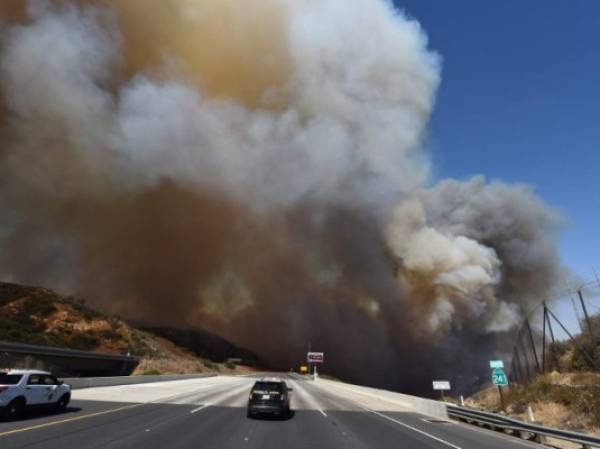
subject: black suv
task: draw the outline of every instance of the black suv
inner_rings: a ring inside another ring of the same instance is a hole
[[[274,415],[284,417],[290,416],[290,393],[292,389],[288,387],[285,381],[275,378],[267,378],[256,381],[253,386],[250,393],[248,405],[247,416],[252,417],[262,414]]]

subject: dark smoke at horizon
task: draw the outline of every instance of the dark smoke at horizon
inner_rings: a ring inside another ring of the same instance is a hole
[[[560,217],[524,186],[512,186],[475,177],[467,181],[445,180],[432,185],[424,137],[440,79],[440,57],[427,49],[427,39],[419,25],[382,0],[319,1],[253,0],[242,10],[235,0],[10,1],[0,8],[0,279],[43,285],[84,296],[106,310],[151,325],[208,329],[251,349],[277,367],[288,368],[301,363],[308,342],[326,352],[328,371],[351,380],[412,391],[427,391],[431,378],[461,372],[468,385],[482,362],[517,325],[523,309],[550,293],[561,270],[555,243]]]

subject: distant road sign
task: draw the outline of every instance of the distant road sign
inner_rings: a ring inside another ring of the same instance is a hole
[[[508,385],[508,381],[507,377],[505,373],[502,369],[494,369],[492,372],[492,381],[494,385],[502,386],[506,386]]]
[[[446,391],[451,390],[451,388],[450,381],[434,381],[432,382],[433,386],[433,389],[436,390]]]
[[[323,363],[324,361],[324,353],[322,352],[308,352],[307,355],[307,361],[310,363]]]
[[[504,368],[504,364],[502,360],[490,360],[489,363],[490,368],[495,369],[502,369]]]

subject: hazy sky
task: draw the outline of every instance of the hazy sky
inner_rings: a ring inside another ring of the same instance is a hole
[[[470,0],[443,2],[432,0],[395,0],[396,5],[418,20],[430,37],[430,46],[444,57],[442,83],[431,125],[430,144],[433,155],[436,176],[465,178],[480,173],[489,178],[533,185],[539,195],[562,212],[567,219],[559,246],[565,263],[588,281],[593,277],[592,266],[600,267],[600,2],[593,0],[534,1],[508,0],[493,2]]]

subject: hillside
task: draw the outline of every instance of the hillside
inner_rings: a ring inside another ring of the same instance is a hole
[[[225,339],[216,335],[201,330],[189,329],[157,328],[144,328],[149,332],[155,335],[166,339],[202,358],[224,363],[231,359],[236,359],[245,365],[257,367],[265,367],[267,364],[250,351],[246,349],[238,347]]]
[[[228,357],[237,357],[237,352],[222,352],[219,359],[211,360],[211,352],[205,350],[213,339],[224,340],[207,333],[198,334],[207,336],[207,344],[203,346],[201,340],[195,341],[205,353],[199,355],[189,349],[195,349],[193,345],[183,348],[167,338],[169,332],[163,332],[163,336],[156,335],[150,331],[135,328],[116,316],[110,316],[99,312],[86,305],[85,300],[60,295],[49,289],[0,282],[0,341],[6,341],[73,349],[112,354],[130,354],[140,357],[140,363],[134,374],[153,373],[169,374],[192,373],[211,371],[243,373],[248,372],[249,368],[226,362]],[[251,352],[243,351],[244,359],[250,359]],[[229,349],[237,347],[227,342]]]

